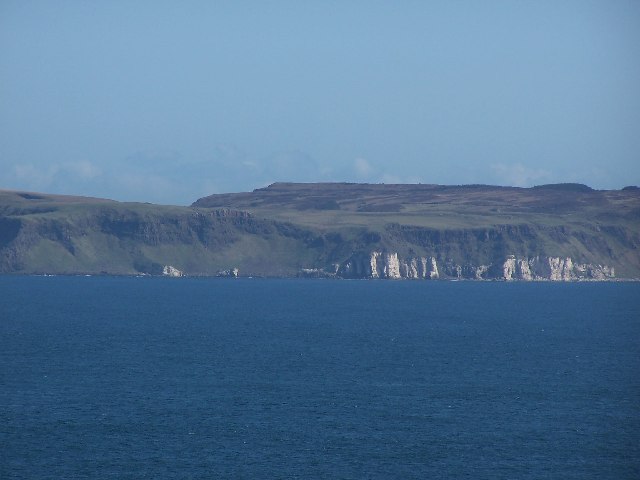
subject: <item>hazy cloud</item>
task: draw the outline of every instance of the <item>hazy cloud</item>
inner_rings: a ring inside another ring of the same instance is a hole
[[[492,170],[498,178],[498,183],[504,185],[520,187],[528,187],[543,183],[548,183],[552,181],[553,177],[550,171],[543,169],[535,169],[529,168],[519,163],[513,164],[506,164],[500,163],[491,165]]]
[[[285,151],[276,153],[262,160],[265,175],[280,181],[311,182],[316,181],[321,181],[321,176],[319,164],[312,156],[305,152],[297,150]]]
[[[32,164],[19,164],[13,166],[13,179],[15,182],[15,188],[21,189],[36,190],[48,187],[53,183],[58,167],[53,166],[35,166]]]
[[[190,157],[174,151],[136,152],[119,160],[101,164],[87,160],[48,164],[29,163],[9,165],[0,187],[45,192],[105,197],[126,201],[145,201],[158,203],[187,205],[201,197],[216,193],[244,191],[262,187],[277,181],[311,182],[334,181],[351,181],[373,183],[424,183],[419,171],[407,175],[399,168],[392,171],[390,163],[380,164],[363,157],[357,157],[336,168],[301,150],[282,151],[259,157],[253,156],[232,145],[216,145],[209,153],[200,157]],[[530,168],[520,163],[495,163],[487,170],[467,180],[468,183],[492,182],[503,185],[526,186],[563,181],[587,183],[589,178],[597,176],[602,183],[612,182],[604,170],[588,169],[583,172],[552,172],[542,168]],[[429,183],[443,183],[443,179],[431,173]],[[453,181],[463,177],[464,170],[459,170]]]
[[[372,175],[374,173],[374,169],[370,163],[366,159],[359,157],[354,160],[354,167],[355,173],[357,178],[364,180],[369,179]]]
[[[59,164],[44,165],[24,164],[18,164],[13,166],[13,179],[19,187],[16,188],[41,190],[54,187],[59,183],[63,183],[68,180],[70,181],[94,179],[102,174],[102,170],[88,161],[78,161]]]
[[[362,157],[358,157],[353,161],[352,170],[346,176],[360,182],[377,183],[419,183],[422,181],[420,177],[413,175],[402,175],[395,172],[390,172],[373,163]],[[336,181],[345,181],[345,178],[343,178]]]
[[[62,171],[76,176],[80,178],[86,179],[90,179],[98,177],[102,174],[102,170],[95,165],[88,161],[80,161],[78,162],[67,163],[62,165]]]

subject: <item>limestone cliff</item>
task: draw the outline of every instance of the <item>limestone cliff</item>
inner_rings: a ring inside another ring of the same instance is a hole
[[[375,251],[368,254],[361,254],[355,255],[341,265],[338,270],[337,275],[346,278],[381,278],[396,279],[403,278],[401,271],[401,267],[397,253],[391,253]],[[404,277],[406,277],[407,264],[403,264]]]
[[[435,257],[413,257],[400,263],[400,272],[402,278],[417,279],[435,279],[439,278],[439,273],[437,263]]]
[[[604,265],[581,263],[574,262],[572,258],[551,257],[517,258],[513,255],[507,258],[502,266],[503,278],[506,280],[525,280],[527,281],[536,280],[566,281],[591,279],[592,280],[602,280],[615,278],[615,268]]]
[[[358,253],[353,255],[338,268],[336,276],[346,278],[399,279],[436,279],[440,278],[485,280],[560,281],[587,280],[604,280],[616,278],[614,267],[603,265],[574,262],[572,258],[548,257],[519,258],[514,255],[509,256],[497,266],[493,264],[485,265],[474,265],[470,264],[460,265],[446,260],[441,274],[436,257],[413,257],[401,259],[396,252],[373,251],[369,253]]]
[[[338,268],[337,272],[337,276],[347,278],[372,278],[395,279],[405,278],[416,279],[433,279],[439,276],[436,260],[432,257],[416,257],[400,260],[396,252],[385,252],[375,251],[368,253],[361,253],[353,255]]]

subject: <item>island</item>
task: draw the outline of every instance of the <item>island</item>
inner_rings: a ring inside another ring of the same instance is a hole
[[[311,183],[277,183],[249,192],[216,194],[201,198],[188,207],[124,202],[98,198],[0,190],[0,274],[80,274],[242,277],[298,277],[371,279],[553,281],[640,279],[640,189],[632,186],[617,190],[595,190],[583,184],[552,184],[527,188],[481,185]]]

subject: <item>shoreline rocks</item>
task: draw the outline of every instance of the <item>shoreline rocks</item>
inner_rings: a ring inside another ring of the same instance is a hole
[[[183,277],[184,273],[178,269],[170,265],[166,265],[163,267],[162,274],[164,276],[173,277],[177,278],[178,277]]]

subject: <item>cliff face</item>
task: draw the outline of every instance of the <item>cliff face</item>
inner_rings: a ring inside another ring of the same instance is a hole
[[[397,253],[390,253],[376,251],[366,254],[360,253],[354,255],[340,265],[337,272],[337,276],[348,278],[371,278],[394,279],[406,278],[411,279],[439,279],[439,273],[436,259],[432,257],[415,257],[404,260],[400,260]]]
[[[504,280],[540,280],[565,281],[589,279],[594,280],[602,280],[615,278],[615,269],[609,266],[597,264],[579,263],[574,262],[570,257],[563,258],[553,257],[516,258],[515,256],[511,256],[505,260],[502,266],[503,276]]]
[[[246,212],[229,209],[218,209],[201,211],[185,207],[161,207],[145,205],[99,205],[89,204],[66,213],[65,209],[0,218],[0,273],[115,274],[145,274],[170,276],[195,275],[217,275],[222,271],[229,271],[231,276],[238,276],[238,267],[250,275],[294,276],[302,264],[313,262],[318,255],[317,236],[309,231],[290,224],[255,218]]]
[[[355,254],[339,266],[336,275],[345,278],[378,279],[432,279],[447,278],[451,279],[500,280],[542,281],[607,280],[615,278],[615,269],[606,265],[579,263],[574,262],[571,258],[549,257],[519,258],[512,254],[502,262],[495,265],[477,265],[469,264],[461,265],[445,260],[441,276],[437,259],[433,257],[414,257],[402,259],[395,253],[374,251],[366,254],[362,253]]]
[[[389,279],[482,279],[567,281],[587,279],[640,278],[640,190],[596,191],[583,186],[564,185],[526,189],[484,186],[310,184],[277,184],[249,193],[214,195],[198,201],[191,207],[165,206],[0,190],[0,273],[83,273],[172,275],[271,276],[290,276]]]

